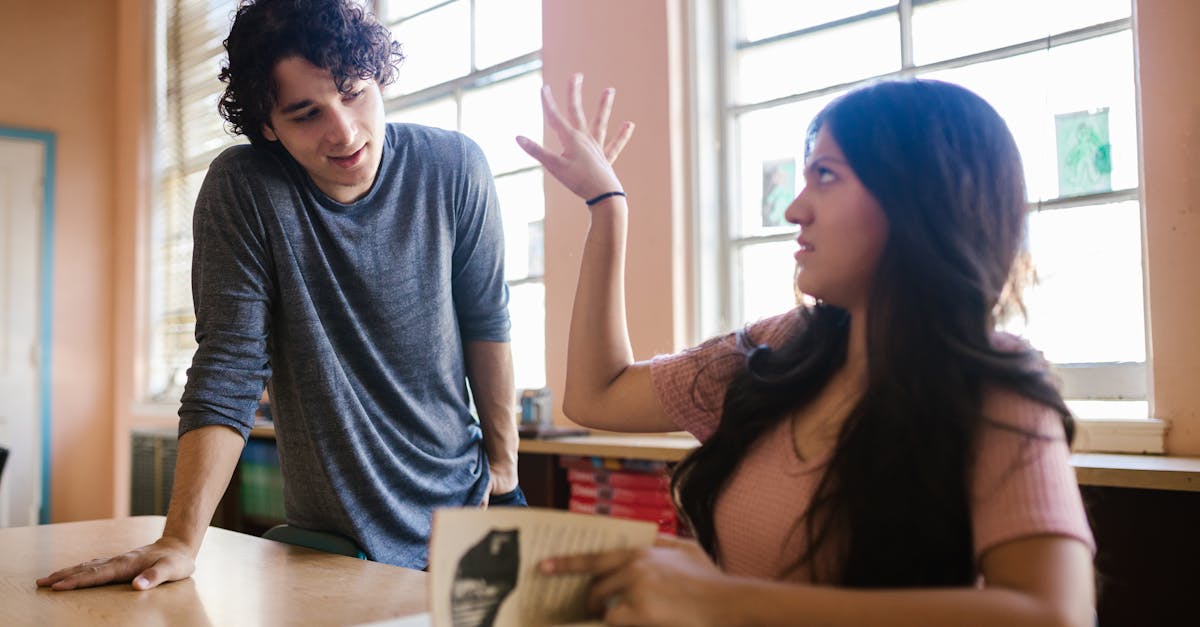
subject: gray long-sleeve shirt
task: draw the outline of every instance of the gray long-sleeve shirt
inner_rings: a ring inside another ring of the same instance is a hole
[[[379,173],[367,196],[349,205],[333,201],[316,188],[299,164],[277,145],[232,147],[213,160],[195,208],[192,282],[198,344],[180,409],[180,434],[205,425],[227,425],[247,436],[258,398],[268,377],[289,523],[303,527],[333,531],[354,539],[375,561],[424,568],[432,508],[480,503],[489,483],[479,424],[470,414],[462,343],[469,341],[508,341],[507,289],[503,277],[503,238],[493,182],[483,152],[462,134],[418,126],[390,124]]]

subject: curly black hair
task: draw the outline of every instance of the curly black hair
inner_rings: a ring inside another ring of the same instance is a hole
[[[218,79],[227,84],[218,106],[231,134],[243,134],[254,143],[263,142],[262,125],[267,123],[277,95],[273,72],[279,60],[293,56],[300,56],[316,66],[330,71],[340,91],[346,91],[351,80],[375,79],[382,88],[394,81],[400,63],[404,58],[399,43],[393,40],[387,29],[353,0],[241,0],[228,37],[223,43],[227,53],[227,63],[222,66]]]

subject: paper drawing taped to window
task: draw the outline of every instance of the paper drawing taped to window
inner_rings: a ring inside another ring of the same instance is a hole
[[[1109,135],[1108,108],[1061,114],[1055,116],[1059,193],[1059,198],[1111,191],[1112,156]]]

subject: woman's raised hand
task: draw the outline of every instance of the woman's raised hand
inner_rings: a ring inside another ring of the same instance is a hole
[[[549,86],[543,86],[541,93],[544,116],[563,148],[561,154],[554,154],[528,137],[518,136],[515,140],[528,154],[541,163],[548,172],[572,192],[584,199],[589,199],[608,192],[624,190],[611,166],[633,134],[635,124],[625,121],[615,137],[606,142],[608,125],[616,89],[610,88],[604,90],[597,113],[589,126],[582,105],[582,74],[575,74],[569,88],[569,105],[567,118],[560,113]]]

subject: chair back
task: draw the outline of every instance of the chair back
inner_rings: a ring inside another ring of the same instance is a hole
[[[293,526],[281,524],[267,530],[262,536],[265,539],[276,541],[321,551],[367,560],[366,554],[353,541],[340,535],[328,532],[311,530]]]

